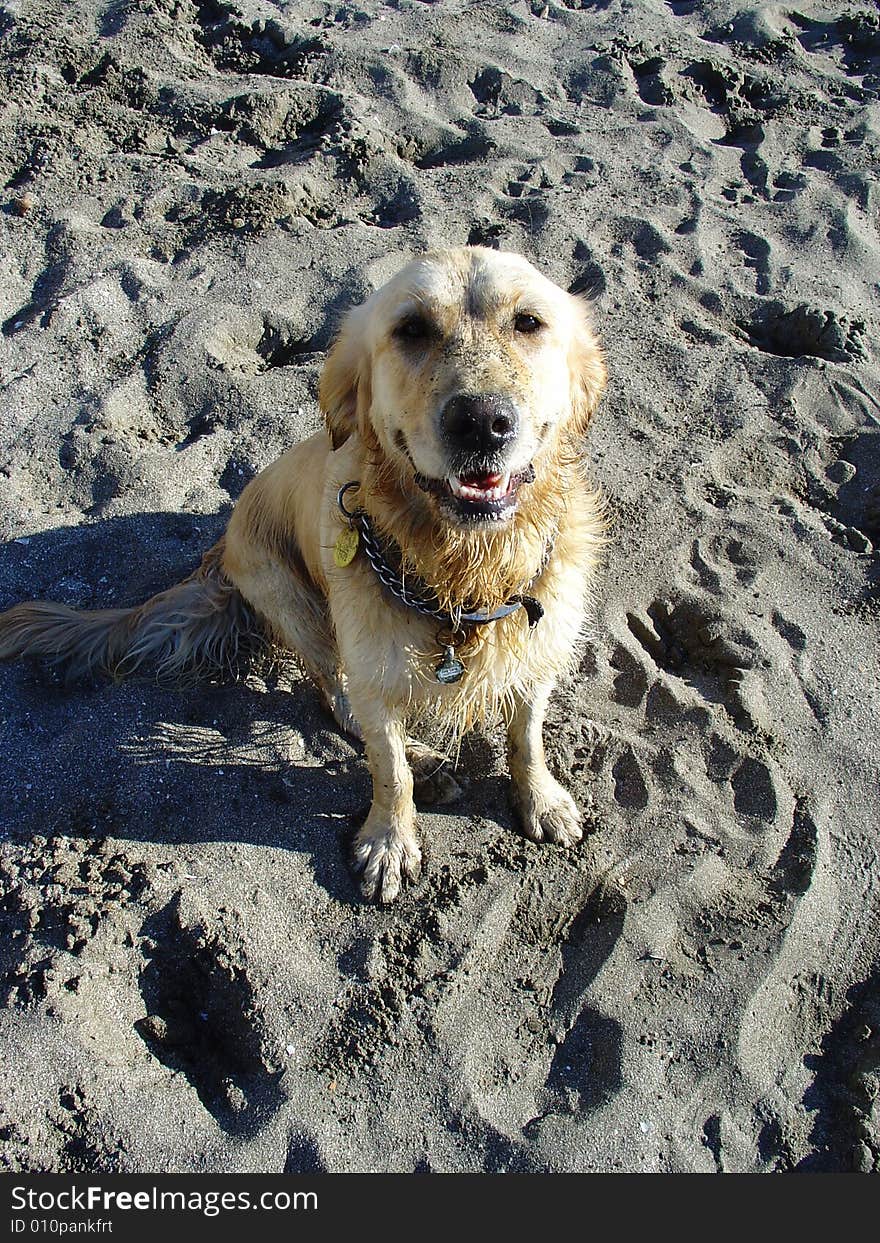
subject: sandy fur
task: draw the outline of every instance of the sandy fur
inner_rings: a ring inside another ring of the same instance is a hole
[[[588,481],[580,441],[606,380],[602,357],[582,303],[552,284],[518,256],[466,247],[418,259],[349,316],[326,362],[319,393],[328,426],[265,469],[244,491],[224,537],[192,578],[134,610],[79,615],[61,605],[21,604],[0,617],[0,656],[36,655],[68,663],[76,674],[105,672],[119,678],[151,665],[163,676],[230,666],[253,636],[294,651],[320,687],[339,721],[363,737],[373,780],[373,806],[353,848],[365,895],[389,902],[405,880],[417,878],[419,858],[406,728],[429,717],[453,747],[474,724],[503,720],[507,727],[515,794],[528,836],[570,844],[580,836],[579,811],[547,771],[541,741],[542,716],[553,686],[576,652],[604,538],[602,500]],[[505,522],[480,526],[458,525],[416,482],[416,470],[443,479],[448,469],[437,431],[438,412],[452,394],[485,392],[508,395],[520,410],[520,426],[510,456],[516,469],[533,464],[536,478],[520,490],[515,515]],[[404,570],[428,582],[446,609],[465,603],[490,610],[526,589],[544,605],[544,619],[531,631],[523,610],[495,624],[474,628],[457,650],[467,669],[460,682],[444,687],[434,674],[443,646],[436,623],[389,599],[363,556],[341,569],[334,564],[333,547],[346,522],[336,503],[338,488],[352,480],[361,485],[352,499],[399,549]],[[436,338],[414,352],[396,341],[393,325],[414,305],[438,326]],[[526,309],[544,323],[537,337],[518,335],[513,321]]]

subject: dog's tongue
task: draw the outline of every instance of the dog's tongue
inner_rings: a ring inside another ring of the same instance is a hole
[[[509,474],[485,471],[476,471],[459,477],[449,476],[447,482],[453,494],[464,501],[493,502],[503,500],[509,491],[511,478]]]
[[[497,488],[502,484],[504,477],[499,473],[478,472],[473,474],[463,475],[460,478],[461,483],[480,490],[485,491]]]

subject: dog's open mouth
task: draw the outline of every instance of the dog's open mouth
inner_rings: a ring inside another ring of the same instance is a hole
[[[460,520],[468,522],[499,521],[513,514],[516,507],[518,490],[522,484],[533,482],[535,477],[534,468],[530,465],[517,473],[492,471],[481,468],[448,475],[445,479],[431,479],[417,475],[417,483],[425,491],[433,495]]]

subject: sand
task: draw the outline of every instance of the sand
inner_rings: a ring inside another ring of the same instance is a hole
[[[319,426],[316,379],[339,315],[425,247],[474,241],[522,252],[562,286],[591,293],[611,377],[588,447],[613,515],[613,539],[583,662],[555,697],[547,732],[552,766],[587,811],[589,834],[578,850],[535,846],[516,832],[497,735],[472,737],[461,754],[469,789],[461,805],[421,816],[429,863],[424,880],[389,910],[364,906],[345,866],[345,845],[369,801],[368,775],[358,747],[340,737],[294,666],[228,688],[164,689],[146,682],[70,689],[36,666],[0,669],[0,956],[0,1160],[7,1169],[69,1171],[764,1171],[880,1169],[880,984],[878,956],[878,577],[880,482],[877,325],[880,18],[871,4],[517,3],[276,4],[249,0],[6,0],[1,6],[0,608],[36,596],[87,608],[136,603],[187,574],[219,533],[243,484],[283,449]]]

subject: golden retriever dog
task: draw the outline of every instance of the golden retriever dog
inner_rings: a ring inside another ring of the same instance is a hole
[[[245,487],[224,535],[192,577],[136,608],[87,613],[48,603],[23,603],[0,615],[0,659],[31,655],[65,662],[74,675],[102,672],[119,678],[146,668],[162,677],[226,667],[256,637],[294,653],[325,696],[340,726],[362,739],[372,779],[372,808],[354,840],[352,858],[365,898],[389,903],[420,872],[414,798],[423,782],[442,798],[459,791],[442,756],[408,735],[420,719],[442,724],[453,742],[475,723],[504,721],[515,804],[528,838],[570,846],[581,838],[580,810],[546,765],[541,728],[554,683],[573,661],[603,540],[602,502],[584,472],[584,434],[605,385],[606,368],[585,306],[515,254],[470,247],[426,253],[348,314],[325,362],[318,393],[327,428],[292,448]]]

